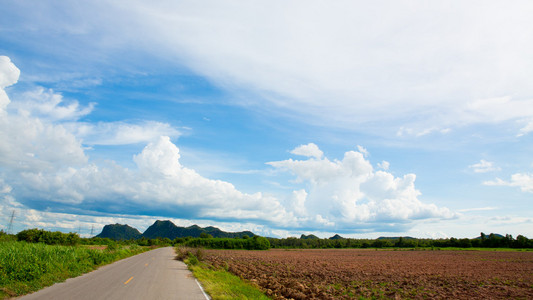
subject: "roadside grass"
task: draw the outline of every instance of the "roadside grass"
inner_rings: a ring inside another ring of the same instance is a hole
[[[201,261],[202,253],[202,249],[195,249],[176,247],[177,259],[182,260],[186,263],[195,276],[202,285],[205,291],[213,300],[246,299],[254,299],[264,300],[271,299],[265,295],[255,286],[236,276],[224,269],[216,269],[212,266]]]
[[[135,245],[118,247],[114,249],[92,249],[87,247],[79,246],[46,245],[41,243],[31,243],[16,241],[2,241],[0,245],[0,298],[4,299],[29,293],[82,274],[93,270],[100,266],[143,252],[149,249]]]

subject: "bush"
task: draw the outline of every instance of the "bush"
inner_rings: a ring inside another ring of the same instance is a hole
[[[40,229],[35,228],[31,229],[24,230],[20,232],[16,235],[18,241],[23,241],[31,243],[44,243],[50,245],[77,245],[80,241],[80,237],[74,233],[70,233],[66,234],[58,231],[54,232],[47,231]]]

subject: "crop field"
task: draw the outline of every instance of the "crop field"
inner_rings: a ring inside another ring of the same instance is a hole
[[[269,296],[275,299],[315,299],[402,298],[420,299],[424,298],[441,299],[533,299],[533,252],[507,251],[433,251],[429,250],[405,251],[354,249],[329,249],[327,250],[280,250],[258,251],[228,250],[205,250],[203,260],[217,268],[223,268],[257,285]]]
[[[0,241],[0,299],[26,294],[67,279],[91,271],[99,266],[130,256],[144,252],[149,249],[135,245],[117,246],[112,250],[106,246],[74,246],[48,245],[41,243],[32,243],[12,241]]]

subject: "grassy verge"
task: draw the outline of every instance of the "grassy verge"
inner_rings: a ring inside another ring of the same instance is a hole
[[[178,255],[177,258],[184,261],[197,279],[199,280],[207,294],[214,300],[223,299],[270,299],[265,295],[255,286],[247,282],[223,269],[215,269],[212,266],[201,261],[202,255],[201,249],[193,249],[177,248],[176,251]]]
[[[92,249],[87,247],[73,246],[47,245],[40,243],[31,243],[12,241],[0,242],[0,298],[4,299],[29,293],[82,274],[93,270],[97,267],[149,250],[136,245],[119,247],[115,249]]]

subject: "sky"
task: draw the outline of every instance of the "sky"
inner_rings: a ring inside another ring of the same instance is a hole
[[[422,238],[477,237],[481,232],[533,236],[533,54],[533,3],[529,1],[201,1],[52,1],[0,0],[0,230],[16,232],[33,227],[92,235],[111,223],[129,224],[142,232],[156,220],[171,220],[178,226],[216,226],[227,231],[250,230],[262,236],[285,237],[306,234],[329,237],[337,233],[345,237],[413,236]]]

